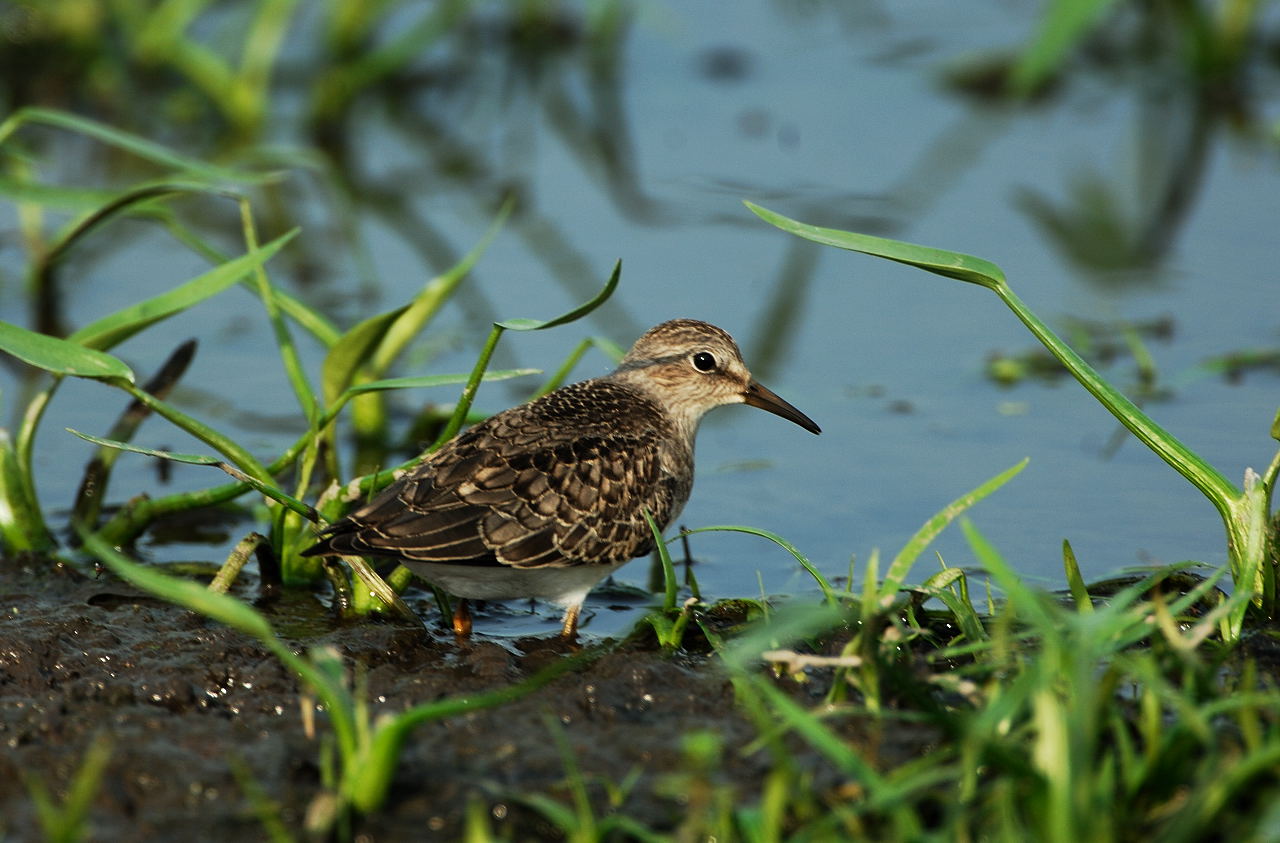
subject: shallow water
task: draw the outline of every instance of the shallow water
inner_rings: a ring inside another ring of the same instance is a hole
[[[305,224],[298,248],[312,263],[280,262],[273,277],[312,302],[329,302],[346,324],[398,304],[477,241],[491,220],[500,187],[517,185],[525,202],[403,373],[466,371],[491,319],[551,316],[590,296],[621,257],[624,281],[614,299],[584,323],[544,333],[506,336],[495,364],[554,369],[583,334],[600,333],[624,346],[650,324],[681,315],[707,319],[733,332],[758,377],[823,425],[821,438],[745,407],[720,410],[706,421],[698,445],[698,483],[680,522],[688,526],[743,523],[785,535],[831,577],[877,548],[890,556],[933,511],[1027,455],[1027,471],[971,512],[978,526],[1029,580],[1059,584],[1061,539],[1069,538],[1088,577],[1150,562],[1224,562],[1222,526],[1207,500],[1131,439],[1105,457],[1117,424],[1076,385],[1031,383],[1006,391],[982,376],[988,353],[1029,350],[1035,342],[993,296],[978,288],[856,255],[800,243],[758,221],[739,204],[744,197],[802,220],[963,250],[998,262],[1024,300],[1049,321],[1172,319],[1173,339],[1150,345],[1164,383],[1187,382],[1148,409],[1237,483],[1246,466],[1264,468],[1275,448],[1266,432],[1276,405],[1275,373],[1252,373],[1240,385],[1187,374],[1209,355],[1276,344],[1275,222],[1280,205],[1273,143],[1196,110],[1161,68],[1080,63],[1046,101],[1016,109],[967,98],[944,85],[947,70],[1029,36],[1036,7],[927,5],[907,15],[870,7],[741,4],[730,17],[708,4],[642,4],[605,68],[593,64],[584,39],[528,64],[495,46],[482,21],[425,57],[422,65],[451,82],[396,102],[359,107],[352,156],[358,243],[342,239],[332,195],[301,174],[291,223]],[[179,341],[197,335],[203,346],[175,401],[268,456],[303,429],[259,308],[244,292],[234,291],[126,342],[119,354],[145,372]],[[203,263],[152,229],[121,222],[119,240],[76,255],[66,272],[68,321],[74,326],[203,271]],[[698,580],[710,597],[812,589],[788,553],[758,538],[717,533],[692,538]],[[37,444],[42,499],[52,508],[70,500],[89,449],[61,429],[105,430],[123,402],[97,384],[65,384]],[[112,489],[117,499],[164,490],[142,458],[125,456]],[[143,546],[154,558],[220,558],[239,535],[233,526],[221,542]],[[523,399],[533,382],[484,387],[478,405],[494,411]],[[140,444],[201,451],[158,419],[137,437]],[[1252,108],[1274,116],[1278,81],[1272,67],[1254,79]],[[630,610],[614,615],[608,595],[592,599],[598,633],[626,626]],[[952,566],[974,563],[959,534],[947,533],[936,546]],[[180,465],[168,490],[220,482],[210,471]],[[647,562],[637,561],[618,574],[623,583],[645,585]],[[12,295],[0,302],[0,317],[25,321],[24,307]],[[271,134],[300,143],[285,107]],[[404,406],[454,398],[440,390],[402,396]],[[280,85],[287,105],[305,90],[294,71]],[[575,373],[586,378],[610,367],[593,352]],[[1127,361],[1107,371],[1121,386],[1133,385],[1133,366]],[[301,38],[285,51],[303,69],[310,53]],[[1186,188],[1176,202],[1159,203],[1169,184]],[[923,581],[937,563],[925,558],[910,580]],[[1067,222],[1086,232],[1071,240],[1060,233]],[[318,370],[320,349],[303,348]],[[5,396],[19,395],[6,373]]]

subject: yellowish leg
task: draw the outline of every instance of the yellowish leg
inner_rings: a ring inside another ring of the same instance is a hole
[[[465,598],[458,598],[454,610],[452,622],[452,626],[456,636],[463,638],[470,637],[472,630],[472,617],[468,602]]]
[[[581,610],[581,603],[567,608],[564,616],[561,637],[567,639],[576,636],[577,625]]]

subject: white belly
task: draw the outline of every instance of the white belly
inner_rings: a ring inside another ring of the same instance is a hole
[[[456,597],[482,600],[541,599],[563,606],[579,605],[594,586],[624,564],[519,569],[506,566],[465,565],[401,560],[403,564],[417,575]]]

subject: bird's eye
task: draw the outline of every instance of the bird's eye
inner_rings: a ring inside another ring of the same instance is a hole
[[[710,372],[716,370],[716,359],[712,354],[704,351],[696,353],[692,356],[692,361],[695,368],[702,372]]]

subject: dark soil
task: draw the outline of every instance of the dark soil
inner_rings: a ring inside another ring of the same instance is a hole
[[[262,839],[266,831],[243,785],[244,773],[275,803],[286,828],[301,836],[308,808],[322,789],[321,764],[330,735],[322,712],[316,712],[314,734],[307,734],[303,710],[308,704],[298,680],[254,640],[204,618],[143,594],[105,574],[94,580],[67,567],[0,565],[0,838],[27,840],[42,836],[28,788],[33,777],[62,797],[96,735],[110,737],[111,758],[90,815],[92,839]],[[653,830],[674,829],[681,820],[681,800],[660,786],[666,775],[684,768],[681,738],[695,729],[715,732],[726,747],[722,774],[743,794],[757,794],[768,756],[739,752],[758,733],[735,707],[731,683],[713,657],[664,653],[637,636],[625,642],[583,641],[599,658],[514,703],[420,726],[406,742],[386,806],[373,817],[356,818],[348,831],[364,839],[458,839],[469,802],[480,800],[495,831],[521,839],[556,838],[558,831],[520,799],[541,792],[570,805],[565,766],[548,724],[548,716],[561,724],[601,817],[609,812],[604,783],[614,786],[639,775],[618,809]],[[299,650],[326,644],[342,652],[349,669],[364,670],[373,712],[399,711],[419,703],[507,686],[580,649],[551,635],[511,640],[477,638],[463,643],[441,632],[374,622],[335,628],[314,596],[304,593],[263,609],[281,636]]]

